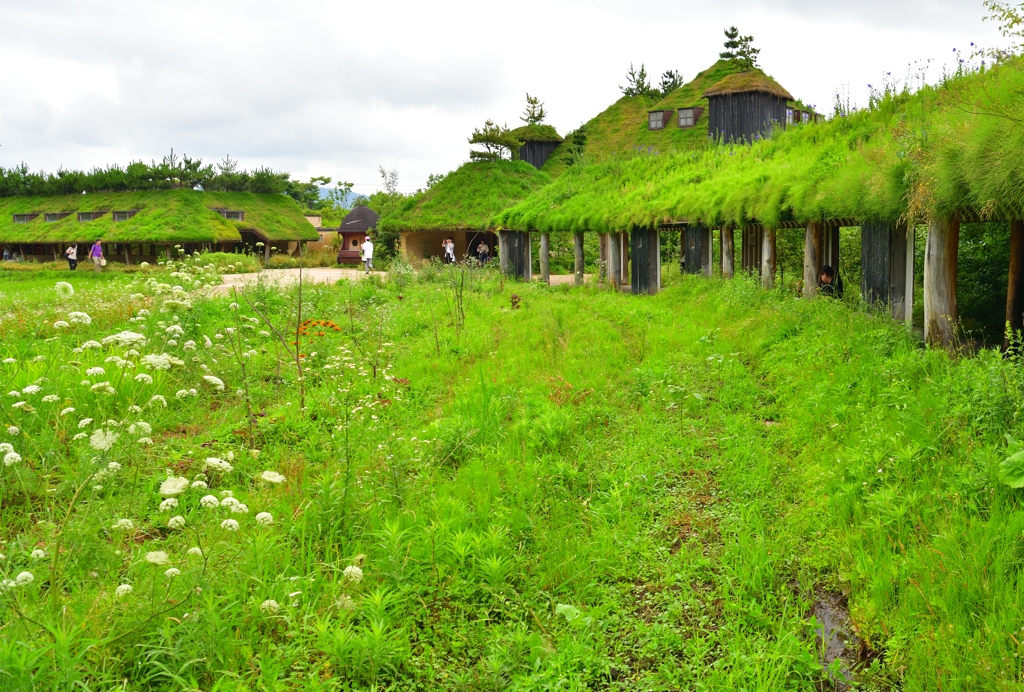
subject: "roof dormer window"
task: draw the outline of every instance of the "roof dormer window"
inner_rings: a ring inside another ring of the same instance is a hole
[[[649,113],[649,119],[648,126],[649,130],[659,130],[664,128],[664,111],[653,111]]]
[[[73,213],[69,212],[61,212],[59,213],[48,213],[44,214],[44,221],[48,223],[56,222],[68,217]]]
[[[138,210],[127,210],[123,211],[113,211],[113,221],[116,222],[126,221],[134,217],[138,212]]]
[[[214,210],[226,220],[240,221],[244,221],[244,211],[236,210],[227,210],[220,209]]]
[[[14,223],[27,223],[39,217],[41,215],[38,213],[32,213],[28,214],[14,214],[13,219]]]

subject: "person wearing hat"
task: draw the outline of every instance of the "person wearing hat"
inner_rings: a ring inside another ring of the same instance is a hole
[[[364,242],[361,247],[362,253],[362,259],[365,271],[368,275],[373,269],[373,265],[372,261],[373,257],[373,244],[371,241],[369,236],[366,236]]]

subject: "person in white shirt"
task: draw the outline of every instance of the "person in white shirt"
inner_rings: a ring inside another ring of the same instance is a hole
[[[455,247],[454,242],[452,238],[448,238],[445,243],[444,247],[445,253],[445,263],[456,263],[455,252]]]
[[[362,260],[364,264],[364,269],[367,274],[374,269],[372,261],[373,257],[373,244],[371,241],[369,236],[366,236],[364,242],[361,247],[362,253]]]
[[[65,254],[71,271],[75,270],[77,266],[77,243],[72,243],[70,247],[65,250]]]

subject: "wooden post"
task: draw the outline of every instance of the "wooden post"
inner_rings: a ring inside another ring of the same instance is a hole
[[[56,263],[58,260],[57,252],[58,246],[58,244],[51,244],[51,248],[53,256],[53,261]]]
[[[584,235],[581,231],[574,233],[574,269],[575,273],[574,280],[574,285],[578,286],[582,286],[584,282]]]
[[[531,233],[527,231],[522,233],[523,239],[523,249],[524,253],[523,270],[523,279],[528,282],[532,282],[532,238]]]
[[[170,244],[165,244],[165,258],[168,262],[171,258],[170,249]]]
[[[702,273],[710,279],[713,275],[713,232],[711,228],[705,228],[703,231],[703,243]]]
[[[507,235],[508,231],[503,231],[499,230],[497,234],[498,236],[498,246],[499,268],[502,274],[507,273],[508,267],[508,248]]]
[[[956,285],[957,257],[960,223],[958,218],[940,218],[929,223],[925,253],[924,276],[924,336],[927,344],[950,349],[954,346],[957,317]]]
[[[624,232],[619,232],[620,254],[620,285],[627,284],[631,282],[629,233]]]
[[[899,223],[891,226],[889,242],[889,268],[888,295],[887,300],[890,306],[892,316],[894,320],[901,321],[905,319],[906,302],[905,297],[907,262],[907,227],[905,223]],[[862,277],[864,274],[864,269],[865,264],[862,251]],[[862,227],[862,244],[863,242],[863,225]],[[869,298],[865,294],[865,299]]]
[[[608,273],[610,282],[614,289],[618,290],[621,280],[621,243],[618,233],[611,233],[609,236],[609,262]]]
[[[721,269],[722,277],[728,279],[734,278],[734,255],[735,251],[734,238],[734,230],[730,227],[728,228],[723,228],[721,232],[721,259],[722,257]]]
[[[550,258],[550,233],[542,233],[540,237],[540,254],[539,258],[541,281],[546,284],[550,284],[549,262]]]
[[[660,230],[656,227],[649,229],[649,259],[651,283],[648,292],[653,295],[661,291],[661,245]]]
[[[125,242],[124,247],[124,253],[126,264],[126,266],[131,266],[130,251],[130,244]]]
[[[1024,328],[1024,221],[1018,219],[1010,222],[1010,247],[1009,270],[1006,310],[1006,322],[1009,330],[1019,339],[1019,334]],[[1004,350],[1011,348],[1011,340],[1004,334]]]
[[[608,252],[608,233],[599,233],[599,257],[597,283],[602,283],[605,281],[607,274]]]
[[[761,261],[760,270],[761,274],[762,286],[767,289],[774,289],[774,277],[776,265],[776,248],[775,229],[764,227],[762,234]]]
[[[818,221],[808,221],[805,231],[803,275],[803,297],[807,299],[813,299],[816,295],[822,267],[821,261],[822,255],[822,224]]]

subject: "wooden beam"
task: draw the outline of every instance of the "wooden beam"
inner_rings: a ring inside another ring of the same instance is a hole
[[[550,258],[550,233],[542,233],[540,237],[540,250],[539,263],[540,267],[541,281],[546,284],[550,284],[549,262]]]
[[[1020,333],[1024,328],[1024,221],[1018,219],[1010,222],[1010,247],[1009,270],[1006,310],[1006,326],[1015,335],[1019,346]],[[1004,335],[1004,350],[1011,348],[1011,339]]]
[[[126,266],[131,266],[130,249],[130,244],[125,242],[124,247],[124,253],[126,264]]]
[[[907,245],[907,226],[904,222],[891,225],[889,243],[889,274],[887,302],[890,306],[894,320],[901,321],[905,319],[907,306],[906,299]],[[864,262],[862,258],[862,273]]]
[[[713,232],[711,228],[703,228],[704,238],[702,268],[703,274],[710,279],[713,275]]]
[[[721,242],[721,247],[722,269],[721,271],[723,278],[731,279],[734,275],[734,255],[735,251],[734,236],[734,231],[731,227],[722,229]]]
[[[822,224],[818,221],[809,221],[805,226],[803,277],[803,298],[812,299],[816,296],[822,266],[821,262],[822,252]]]
[[[955,345],[955,331],[957,320],[956,282],[957,264],[957,254],[960,226],[959,218],[940,218],[929,223],[925,254],[924,277],[924,335],[927,345],[952,349]]]
[[[631,264],[629,234],[626,232],[619,232],[620,252],[620,285],[626,284],[631,282],[631,273],[630,266]]]
[[[767,289],[774,289],[774,278],[776,266],[776,230],[771,228],[764,228],[762,234],[761,257],[761,276],[762,286]]]
[[[584,282],[584,232],[576,232],[574,235],[574,285],[578,286],[582,286]]]
[[[622,270],[621,269],[621,243],[620,234],[612,232],[609,236],[609,277],[611,285],[617,290],[620,287]]]

